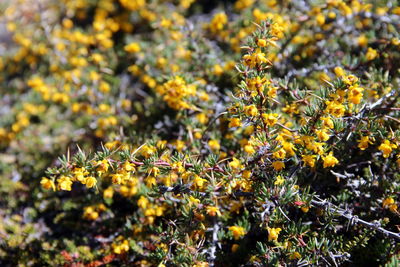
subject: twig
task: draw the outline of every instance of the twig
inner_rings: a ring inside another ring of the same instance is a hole
[[[213,223],[212,238],[211,246],[209,249],[209,266],[211,267],[215,267],[216,251],[218,243],[218,236],[219,226],[215,216],[213,219]]]
[[[368,222],[364,220],[360,219],[356,215],[352,215],[349,211],[338,207],[326,200],[318,200],[312,199],[311,202],[312,205],[323,208],[331,212],[336,213],[343,217],[347,219],[352,223],[356,224],[358,223],[363,225],[367,227],[382,233],[385,235],[395,239],[400,240],[400,233],[397,233],[389,231],[381,227],[379,222]]]

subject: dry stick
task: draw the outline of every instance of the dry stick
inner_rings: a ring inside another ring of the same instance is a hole
[[[340,208],[334,205],[328,201],[326,200],[318,200],[312,199],[311,202],[312,205],[323,208],[331,212],[336,213],[350,221],[350,223],[354,223],[354,224],[358,223],[382,233],[387,236],[389,236],[395,239],[400,240],[400,233],[397,233],[389,231],[381,227],[379,222],[373,222],[375,223],[364,221],[366,220],[359,219],[357,215],[352,215],[350,211]]]

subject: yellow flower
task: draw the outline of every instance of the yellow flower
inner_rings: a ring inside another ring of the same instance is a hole
[[[152,168],[148,169],[148,175],[153,175],[151,176],[157,177],[160,172],[160,169],[158,167],[154,166]]]
[[[84,168],[75,168],[73,172],[74,176],[74,180],[79,182],[84,183],[85,177],[84,178],[85,173],[86,173]]]
[[[139,199],[138,198],[137,204],[139,207],[140,208],[144,210],[148,207],[149,203],[149,201],[146,197],[142,195]]]
[[[150,157],[157,151],[155,147],[153,146],[145,145],[140,149],[141,153],[145,158],[149,158]]]
[[[330,129],[334,128],[334,125],[332,119],[329,117],[321,117],[321,121],[323,122],[323,126],[326,127],[330,128]]]
[[[365,34],[360,35],[357,39],[358,45],[362,47],[363,47],[367,46],[368,42],[368,39]]]
[[[298,252],[294,252],[290,255],[289,259],[291,260],[300,259],[301,258],[301,254]]]
[[[377,50],[374,49],[369,47],[366,54],[366,59],[369,61],[373,60],[378,57],[378,53]]]
[[[309,211],[309,207],[308,206],[305,206],[301,207],[301,210],[305,213],[307,213]]]
[[[212,206],[207,206],[206,209],[207,214],[214,217],[215,216],[221,216],[221,212],[220,212],[218,207]]]
[[[316,155],[302,155],[302,159],[305,165],[306,165],[312,168],[315,166],[315,159]]]
[[[58,180],[57,183],[58,181],[58,187],[60,190],[71,191],[72,188],[71,187],[73,182],[72,182],[71,178],[65,176],[61,176]]]
[[[97,183],[97,179],[95,177],[89,176],[91,177],[87,177],[85,180],[85,184],[87,188],[91,188],[95,186]]]
[[[244,150],[246,153],[251,155],[255,153],[256,151],[252,145],[248,144],[244,146]]]
[[[329,139],[329,135],[327,134],[327,130],[325,129],[320,129],[322,130],[317,130],[315,131],[317,136],[320,141],[327,141]]]
[[[320,13],[316,16],[316,20],[319,26],[321,26],[325,24],[326,19],[324,15]]]
[[[219,140],[213,139],[209,141],[208,144],[212,151],[216,151],[220,150],[220,145],[218,141]]]
[[[239,245],[237,244],[233,244],[231,248],[231,252],[235,253],[239,248]]]
[[[118,244],[112,244],[113,252],[116,254],[122,254],[127,252],[128,250],[129,252],[129,244],[128,240],[124,240],[122,243],[117,245]]]
[[[282,145],[284,150],[285,150],[287,156],[293,156],[295,155],[295,151],[293,150],[296,150],[293,143],[290,142],[282,141]]]
[[[254,106],[256,105],[248,105],[250,106],[246,106],[244,109],[245,114],[248,116],[254,117],[258,115],[258,109]]]
[[[356,76],[352,75],[346,75],[348,76],[343,76],[342,78],[343,82],[347,84],[348,85],[353,85],[357,83],[358,82],[358,78]]]
[[[241,122],[239,118],[232,118],[229,123],[228,127],[231,128],[235,127],[239,127],[241,126]]]
[[[344,72],[343,68],[339,67],[335,67],[334,70],[334,72],[337,77],[341,77],[345,75],[345,70]]]
[[[273,168],[277,171],[279,171],[283,169],[284,167],[285,169],[285,165],[284,162],[280,161],[276,161],[272,163]]]
[[[124,50],[129,53],[136,53],[141,51],[141,47],[140,47],[139,43],[134,42],[129,44],[124,47]]]
[[[56,190],[55,185],[53,181],[45,177],[44,177],[42,178],[40,183],[43,188],[47,190],[52,189],[53,189],[54,192]]]
[[[101,81],[99,85],[99,91],[103,93],[107,93],[111,90],[111,86],[106,82]]]
[[[119,173],[115,173],[117,174],[113,174],[111,175],[112,181],[115,184],[122,184],[123,182],[123,175]]]
[[[236,240],[240,239],[240,238],[246,234],[246,232],[244,228],[239,226],[232,226],[228,228],[229,230],[230,231],[231,231],[234,238]]]
[[[197,175],[196,174],[193,180],[193,184],[197,187],[201,189],[206,185],[204,184],[208,181],[205,179],[204,179]]]
[[[218,76],[222,75],[224,71],[222,67],[220,66],[222,65],[217,64],[215,66],[214,64],[213,70],[213,74],[217,76]]]
[[[382,203],[383,208],[386,208],[392,211],[392,212],[396,212],[397,210],[397,205],[395,204],[395,200],[391,197],[387,197],[389,198],[384,199]]]
[[[258,46],[262,47],[266,47],[267,45],[267,41],[264,39],[258,39],[257,44]]]
[[[273,153],[273,158],[278,159],[284,159],[286,156],[286,151],[282,148],[277,151]]]
[[[263,53],[258,49],[252,54],[247,54],[243,56],[243,60],[245,65],[250,67],[253,68],[264,63],[272,63],[265,57],[265,53]]]
[[[282,229],[280,228],[269,228],[268,226],[268,241],[273,241],[271,240],[277,241],[277,240]]]
[[[361,87],[355,86],[350,86],[349,88],[348,97],[349,101],[354,104],[358,104],[360,103],[363,96],[363,93],[361,93],[365,90]]]
[[[330,152],[328,155],[323,157],[323,163],[324,161],[323,166],[324,168],[331,167],[335,166],[339,161],[333,156],[333,152]]]
[[[248,170],[244,170],[246,171],[243,171],[242,176],[244,179],[249,179],[251,177],[252,173],[252,172]]]
[[[229,162],[229,166],[233,169],[237,169],[241,168],[241,166],[240,161],[236,158],[234,157],[230,163]]]
[[[390,155],[393,149],[397,148],[397,145],[395,144],[391,144],[389,140],[384,140],[384,142],[377,148],[382,151],[383,155],[384,158],[388,158]]]
[[[275,180],[274,185],[278,185],[279,186],[284,184],[285,180],[281,175],[278,175],[276,178],[276,182]]]
[[[209,264],[206,262],[199,262],[199,261],[195,263],[192,267],[209,267]]]
[[[189,199],[189,205],[195,204],[197,206],[199,203],[200,205],[200,200],[192,196],[190,196]]]
[[[127,171],[128,172],[134,172],[135,170],[135,165],[129,162],[130,161],[125,161],[122,165],[123,170]]]
[[[251,6],[254,4],[255,0],[237,0],[235,3],[234,8],[237,10],[242,10]]]
[[[277,123],[278,119],[278,114],[276,113],[270,113],[268,114],[264,113],[262,114],[263,122],[269,126],[273,126]]]
[[[325,108],[326,113],[330,114],[335,117],[341,117],[344,115],[345,109],[345,108],[340,102],[336,101],[326,101],[325,103],[327,107],[326,106],[326,110]]]
[[[114,190],[112,186],[109,186],[108,188],[104,190],[103,195],[104,198],[112,198],[114,193]]]
[[[101,173],[104,173],[108,171],[109,165],[108,160],[106,159],[102,159],[104,160],[98,161],[96,163],[97,167],[96,168],[97,171]]]
[[[369,144],[373,144],[373,143],[369,138],[369,136],[361,136],[361,139],[357,140],[359,142],[358,147],[359,148],[361,149],[359,150],[366,150],[364,149],[368,148]]]
[[[196,115],[196,119],[200,122],[198,123],[205,124],[208,122],[208,118],[206,114],[204,113],[199,113]]]
[[[216,14],[211,21],[209,27],[211,32],[215,34],[223,30],[224,26],[227,24],[228,20],[228,19],[227,15],[223,12]]]
[[[248,79],[246,79],[246,83],[249,90],[252,91],[252,95],[256,96],[256,92],[260,92],[259,93],[263,91],[264,85],[269,84],[269,83],[265,77],[261,78],[259,76]]]

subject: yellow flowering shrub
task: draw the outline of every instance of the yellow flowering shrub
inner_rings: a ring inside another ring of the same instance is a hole
[[[0,112],[0,264],[6,266],[316,266],[397,266],[399,253],[400,127],[399,108],[400,60],[400,9],[398,1],[361,1],[357,0],[293,1],[99,0],[6,0],[0,3],[0,90],[2,94]]]

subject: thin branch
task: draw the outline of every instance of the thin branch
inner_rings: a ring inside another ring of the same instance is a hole
[[[211,246],[209,249],[209,266],[211,267],[215,267],[216,251],[218,243],[218,239],[219,225],[216,218],[214,216],[213,220],[212,237]]]
[[[381,227],[379,222],[368,222],[357,217],[359,216],[355,215],[352,215],[350,211],[343,209],[338,207],[326,200],[318,200],[312,199],[311,202],[312,205],[323,208],[328,211],[338,214],[343,217],[349,220],[350,222],[351,223],[356,224],[358,223],[384,234],[386,236],[388,236],[395,239],[400,240],[400,233],[398,233],[392,232]]]

